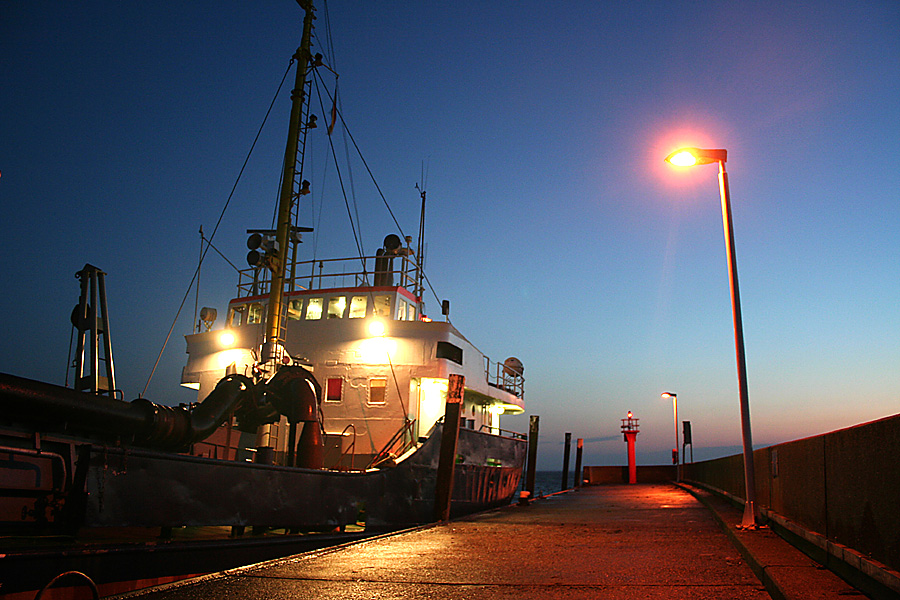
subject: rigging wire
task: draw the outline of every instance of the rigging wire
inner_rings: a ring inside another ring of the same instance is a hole
[[[342,111],[338,108],[336,113],[342,125],[344,130],[351,141],[371,180],[390,215],[401,236],[406,237],[403,229],[396,217],[370,168],[352,134],[343,118]],[[427,276],[424,272],[422,276],[435,299],[439,305],[441,301]],[[357,236],[356,230],[351,218],[351,223],[359,252],[363,256],[360,243]],[[335,99],[329,92],[323,81],[326,96],[335,103]],[[317,71],[313,71],[317,78],[322,78]],[[345,205],[349,201],[344,193]],[[350,210],[348,205],[348,215]],[[320,97],[320,106],[322,102]],[[341,185],[343,191],[343,183]]]
[[[406,237],[402,227],[393,212],[387,200],[344,119],[338,104],[337,87],[333,96],[329,92],[327,87],[318,71],[314,69],[313,72],[317,82],[321,83],[326,95],[335,108],[335,112],[341,123],[346,136],[350,139],[371,180],[389,213],[401,236]],[[336,69],[336,61],[334,57],[333,45],[327,1],[323,3],[324,11],[326,51],[331,58],[333,73]],[[360,256],[364,256],[361,243],[351,216],[347,198],[335,158],[335,164],[338,174],[351,222],[354,237]],[[423,269],[421,274],[437,303],[442,302]],[[317,84],[316,88],[323,114],[325,110],[321,95],[321,89]],[[423,186],[427,175],[427,167],[423,175]],[[319,219],[324,208],[320,208]],[[333,142],[332,144],[332,154],[334,157]],[[420,262],[425,257],[419,257]],[[420,264],[420,270],[425,265]]]
[[[355,181],[353,175],[352,164],[350,160],[349,146],[347,143],[347,132],[346,128],[342,128],[343,145],[348,174],[350,189],[350,195],[356,220],[361,232],[362,225],[362,221],[359,216],[359,209],[355,191]],[[335,111],[338,103],[338,91],[335,87]],[[364,243],[360,242],[361,251],[365,254]]]
[[[201,237],[204,242],[210,247],[224,260],[240,275],[240,269],[233,263],[217,248],[213,245],[210,239],[205,238],[202,232],[202,227],[201,230]],[[202,261],[202,255],[201,258]]]
[[[384,195],[364,157],[356,141],[343,118],[342,112],[339,108],[336,114],[351,141],[371,180],[402,237],[406,237],[398,221]],[[330,99],[334,100],[326,88],[326,94]]]
[[[337,174],[338,179],[351,227],[351,229],[360,259],[364,262],[363,259],[364,255],[360,239],[360,235],[357,229],[356,223],[354,222],[349,200],[347,195],[347,191],[341,176],[341,170],[336,157],[336,152],[333,141],[333,137],[329,136],[329,145]],[[321,76],[316,69],[313,69],[316,81],[321,80]],[[317,84],[316,89],[321,103],[321,89]],[[328,97],[334,100],[326,87],[325,92]],[[325,87],[323,81],[321,87]]]
[[[158,366],[164,351],[170,339],[178,319],[198,275],[203,261],[211,246],[211,241],[215,236],[240,180],[252,154],[259,138],[288,74],[295,61],[292,57],[276,91],[244,161],[237,177],[223,207],[209,240],[208,245],[200,260],[178,309],[146,383],[138,398],[142,398],[146,392]]]

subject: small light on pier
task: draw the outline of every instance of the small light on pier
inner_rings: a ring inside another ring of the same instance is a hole
[[[627,418],[621,419],[622,423],[621,427],[624,439],[627,443],[628,469],[629,476],[627,481],[631,484],[636,483],[636,468],[635,447],[636,437],[639,432],[638,419],[633,417],[633,413],[628,410]]]

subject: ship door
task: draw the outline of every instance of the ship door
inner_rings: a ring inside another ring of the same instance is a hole
[[[418,379],[418,437],[426,437],[434,424],[444,413],[448,387],[448,380],[443,378],[423,378]]]

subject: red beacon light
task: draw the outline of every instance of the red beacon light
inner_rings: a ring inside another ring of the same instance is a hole
[[[633,417],[633,413],[628,410],[627,418],[621,419],[622,423],[621,427],[623,434],[624,440],[627,444],[628,468],[628,482],[632,484],[636,483],[636,469],[635,446],[636,438],[639,431],[638,419]]]
[[[638,433],[639,429],[638,418],[634,418],[632,412],[628,411],[627,418],[621,419],[622,423],[621,428],[623,433],[631,432]]]

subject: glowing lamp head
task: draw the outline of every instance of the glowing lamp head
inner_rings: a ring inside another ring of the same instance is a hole
[[[225,347],[229,347],[233,345],[235,340],[234,335],[228,331],[224,331],[219,337],[219,342],[221,346]]]
[[[676,166],[692,166],[697,164],[697,159],[692,153],[686,150],[680,150],[666,158],[667,162]]]
[[[627,417],[628,419],[632,419],[633,417],[633,415],[632,411],[628,411],[627,413]]]
[[[375,337],[379,337],[384,335],[386,330],[384,322],[380,320],[371,320],[368,325],[368,331],[370,336]]]
[[[697,165],[726,162],[727,156],[727,151],[723,149],[703,149],[689,147],[679,149],[669,154],[664,160],[675,166],[686,167]]]

